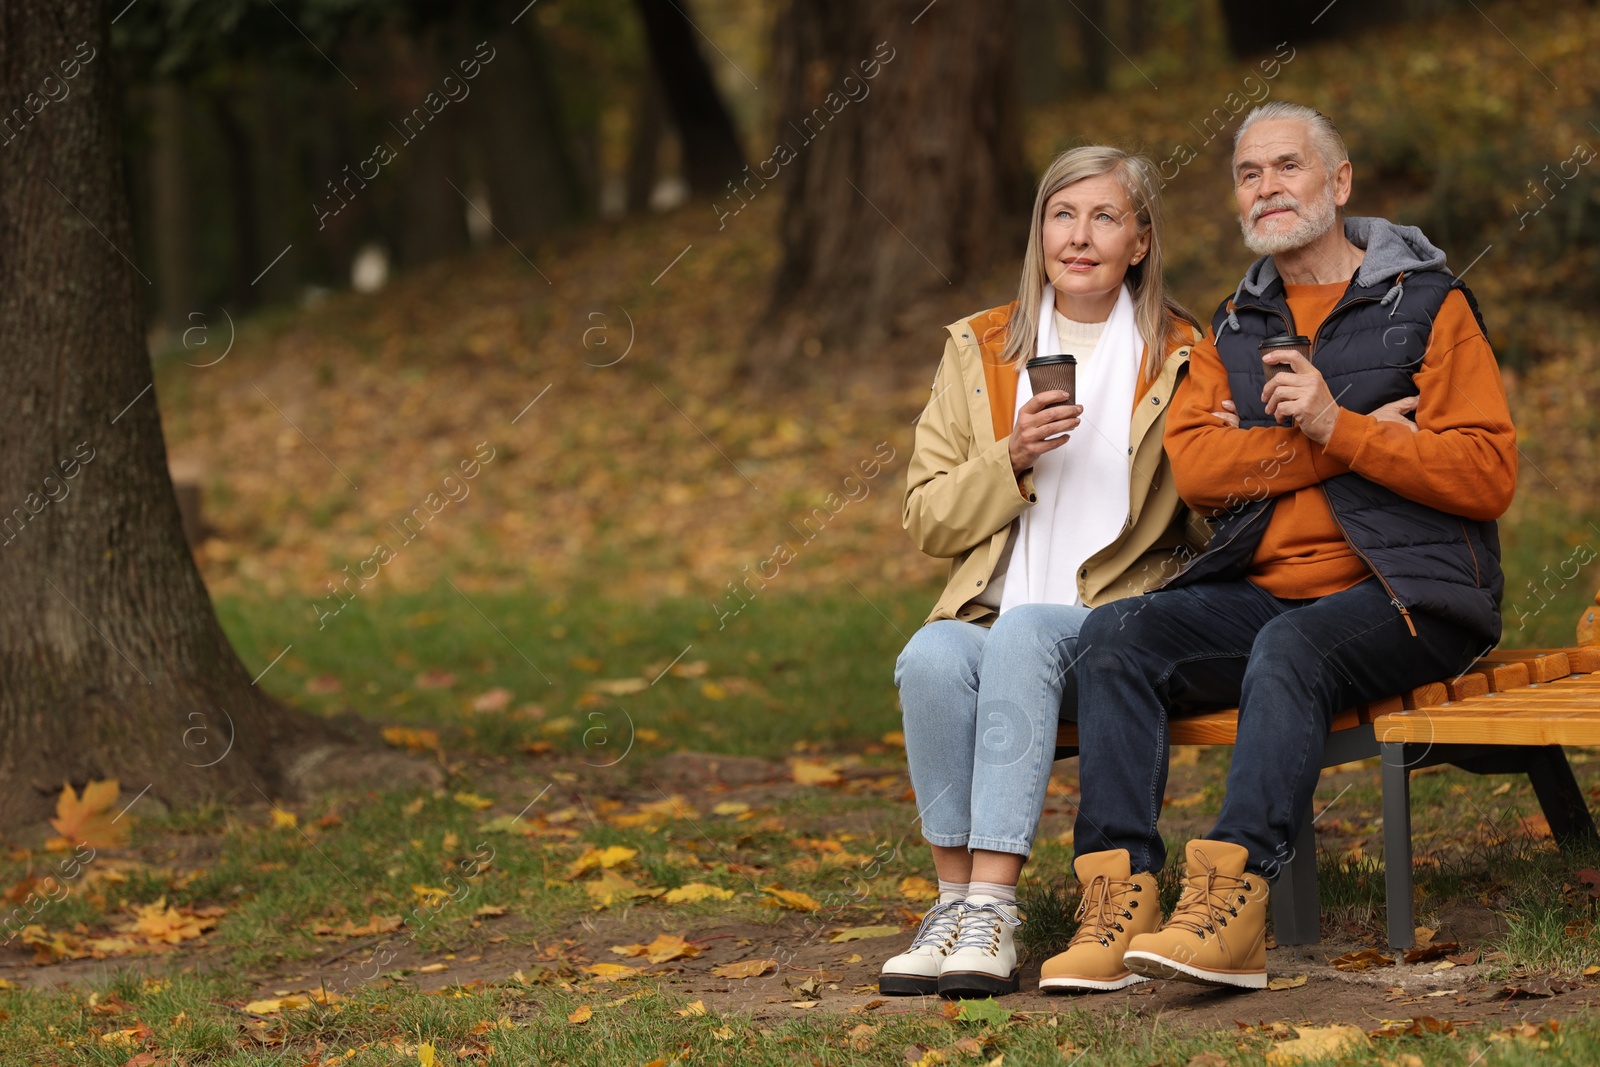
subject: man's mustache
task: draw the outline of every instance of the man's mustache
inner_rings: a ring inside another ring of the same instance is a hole
[[[1301,206],[1299,201],[1291,197],[1283,196],[1258,203],[1252,209],[1249,217],[1251,222],[1257,221],[1263,214],[1270,211],[1287,209],[1298,211]]]

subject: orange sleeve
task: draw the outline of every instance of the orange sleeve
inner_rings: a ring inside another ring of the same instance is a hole
[[[1462,293],[1449,293],[1433,325],[1423,362],[1413,378],[1420,392],[1415,417],[1418,431],[1341,408],[1327,447],[1327,454],[1348,465],[1349,469],[1410,499],[1451,514],[1481,521],[1499,518],[1509,507],[1516,485],[1517,455],[1515,434],[1497,362]]]
[[[1245,502],[1274,497],[1315,484],[1350,469],[1324,456],[1324,450],[1292,426],[1240,429],[1226,425],[1212,413],[1223,410],[1222,401],[1232,399],[1228,376],[1211,336],[1191,349],[1188,374],[1178,387],[1168,417],[1164,439],[1180,498],[1197,510],[1223,511]]]

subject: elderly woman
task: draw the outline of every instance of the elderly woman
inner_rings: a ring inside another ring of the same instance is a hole
[[[1032,846],[1051,769],[1059,715],[1076,707],[1072,689],[1077,631],[1092,607],[1141,593],[1168,575],[1205,540],[1204,526],[1179,501],[1161,443],[1168,404],[1199,334],[1194,318],[1163,291],[1158,176],[1148,159],[1108,147],[1086,145],[1058,156],[1040,181],[1016,301],[953,324],[916,436],[902,516],[905,528],[923,552],[952,560],[947,585],[925,624],[910,640],[896,663],[908,759],[924,836],[931,846],[940,892],[908,949],[883,964],[879,989],[886,994],[996,995],[1016,991],[1016,883]],[[1076,398],[1056,389],[1034,394],[1024,364],[1032,357],[1061,353],[1077,356]]]

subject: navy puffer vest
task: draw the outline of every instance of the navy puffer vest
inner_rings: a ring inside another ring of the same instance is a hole
[[[1320,483],[1331,510],[1349,543],[1379,577],[1400,613],[1420,612],[1445,617],[1481,635],[1487,643],[1497,642],[1501,632],[1500,605],[1504,582],[1496,522],[1470,520],[1417,503],[1357,474],[1348,472]],[[1312,358],[1339,406],[1363,413],[1419,392],[1412,379],[1426,352],[1431,325],[1450,290],[1460,288],[1483,328],[1475,300],[1462,283],[1443,271],[1423,271],[1364,288],[1353,281],[1313,337]],[[1217,349],[1226,368],[1242,428],[1275,426],[1259,397],[1266,383],[1258,346],[1267,335],[1297,332],[1279,279],[1273,279],[1257,297],[1241,291],[1240,302],[1224,301],[1212,319]],[[1272,514],[1276,499],[1245,500],[1215,519],[1212,544],[1165,585],[1175,587],[1202,581],[1242,579]]]

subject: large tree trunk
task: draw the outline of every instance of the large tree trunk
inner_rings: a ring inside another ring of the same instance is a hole
[[[0,174],[0,326],[8,375],[0,421],[0,506],[5,507],[0,565],[0,825],[17,826],[38,819],[65,781],[119,777],[128,800],[146,788],[167,804],[211,796],[278,792],[282,756],[323,727],[275,704],[259,690],[222,632],[185,542],[171,482],[143,333],[141,298],[147,282],[135,260],[123,174],[105,6],[94,0],[0,0],[0,99],[23,101],[53,67],[85,55],[69,98],[44,108],[7,152]]]
[[[918,299],[985,275],[1000,262],[1020,262],[1031,200],[1011,75],[1009,8],[966,0],[929,6],[922,0],[859,5],[849,0],[791,0],[777,19],[775,43],[780,108],[775,156],[752,167],[753,178],[741,183],[739,197],[754,197],[779,170],[789,174],[782,225],[783,256],[769,313],[748,367],[755,379],[794,376],[797,353],[829,348],[864,353],[908,328],[928,326],[916,307]],[[731,194],[715,205],[725,226],[740,224],[720,212],[743,210]]]
[[[746,162],[736,131],[699,47],[699,36],[687,14],[688,0],[636,0],[646,32],[653,70],[664,94],[682,145],[684,177],[692,192],[704,196],[722,195],[727,183],[738,179]]]

